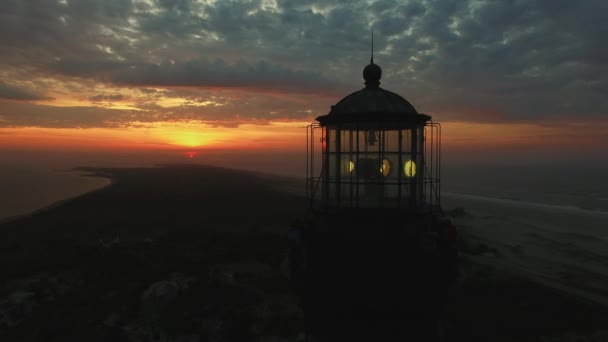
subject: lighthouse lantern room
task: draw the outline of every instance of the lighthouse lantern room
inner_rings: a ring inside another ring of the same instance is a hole
[[[308,126],[307,135],[308,142],[307,155],[307,199],[310,210],[335,211],[353,209],[400,209],[419,213],[437,211],[440,207],[440,167],[441,125],[433,122],[429,115],[419,113],[408,101],[399,95],[380,87],[382,69],[372,61],[364,69],[365,88],[350,94],[331,107],[330,113],[317,117],[318,122]]]

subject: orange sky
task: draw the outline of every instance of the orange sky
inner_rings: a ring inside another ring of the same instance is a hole
[[[218,127],[199,122],[156,122],[120,128],[42,128],[34,127],[0,128],[0,149],[9,150],[70,150],[74,151],[141,150],[223,150],[276,151],[301,153],[305,151],[306,127],[308,121],[283,121],[264,124],[243,124],[236,127]],[[597,125],[593,127],[570,125],[542,126],[528,123],[492,124],[461,122],[443,122],[442,126],[443,130],[443,149],[453,155],[516,151],[524,153],[531,151],[555,155],[556,150],[571,153],[581,152],[586,149],[594,149],[607,143],[604,132],[608,129],[608,125]]]
[[[40,128],[36,127],[0,128],[0,148],[9,149],[44,149],[93,150],[126,149],[137,150],[156,149],[168,150],[199,149],[269,149],[296,150],[305,144],[305,128],[308,122],[272,122],[263,125],[245,124],[234,127],[215,127],[208,124],[197,122],[166,122],[146,123],[143,127],[105,128]]]

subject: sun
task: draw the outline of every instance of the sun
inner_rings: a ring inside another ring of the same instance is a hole
[[[198,154],[198,152],[192,151],[186,151],[188,152],[183,152],[183,156],[184,155],[190,159],[194,159]]]
[[[204,124],[187,122],[185,123],[159,123],[151,130],[151,134],[165,141],[169,144],[189,148],[194,148],[206,146],[213,144],[214,140],[217,140],[221,133],[210,129]]]
[[[177,145],[189,147],[199,147],[207,144],[209,139],[205,139],[205,136],[201,133],[184,131],[186,132],[180,132],[172,136],[173,143]]]

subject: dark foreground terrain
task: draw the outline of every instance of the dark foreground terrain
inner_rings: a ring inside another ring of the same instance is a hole
[[[304,215],[305,202],[301,197],[280,191],[282,179],[275,185],[271,177],[239,171],[199,166],[172,166],[146,169],[88,169],[84,171],[111,178],[112,185],[26,217],[0,225],[0,341],[304,341],[304,323],[301,309],[285,278],[284,261],[287,251],[287,227],[291,221]],[[446,329],[449,341],[608,341],[608,310],[553,291],[519,278],[466,260],[463,265],[466,276],[449,307]],[[493,251],[472,241],[463,241],[464,250],[472,256]]]

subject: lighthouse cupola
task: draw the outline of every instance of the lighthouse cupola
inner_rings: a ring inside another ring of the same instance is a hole
[[[317,117],[318,122],[308,127],[309,146],[308,153],[307,189],[309,208],[316,210],[337,210],[373,208],[410,210],[415,211],[431,211],[439,208],[440,190],[439,166],[440,150],[440,125],[432,122],[429,115],[418,113],[412,104],[401,96],[380,87],[382,69],[372,61],[362,70],[366,87],[345,97],[332,106],[328,114]]]

